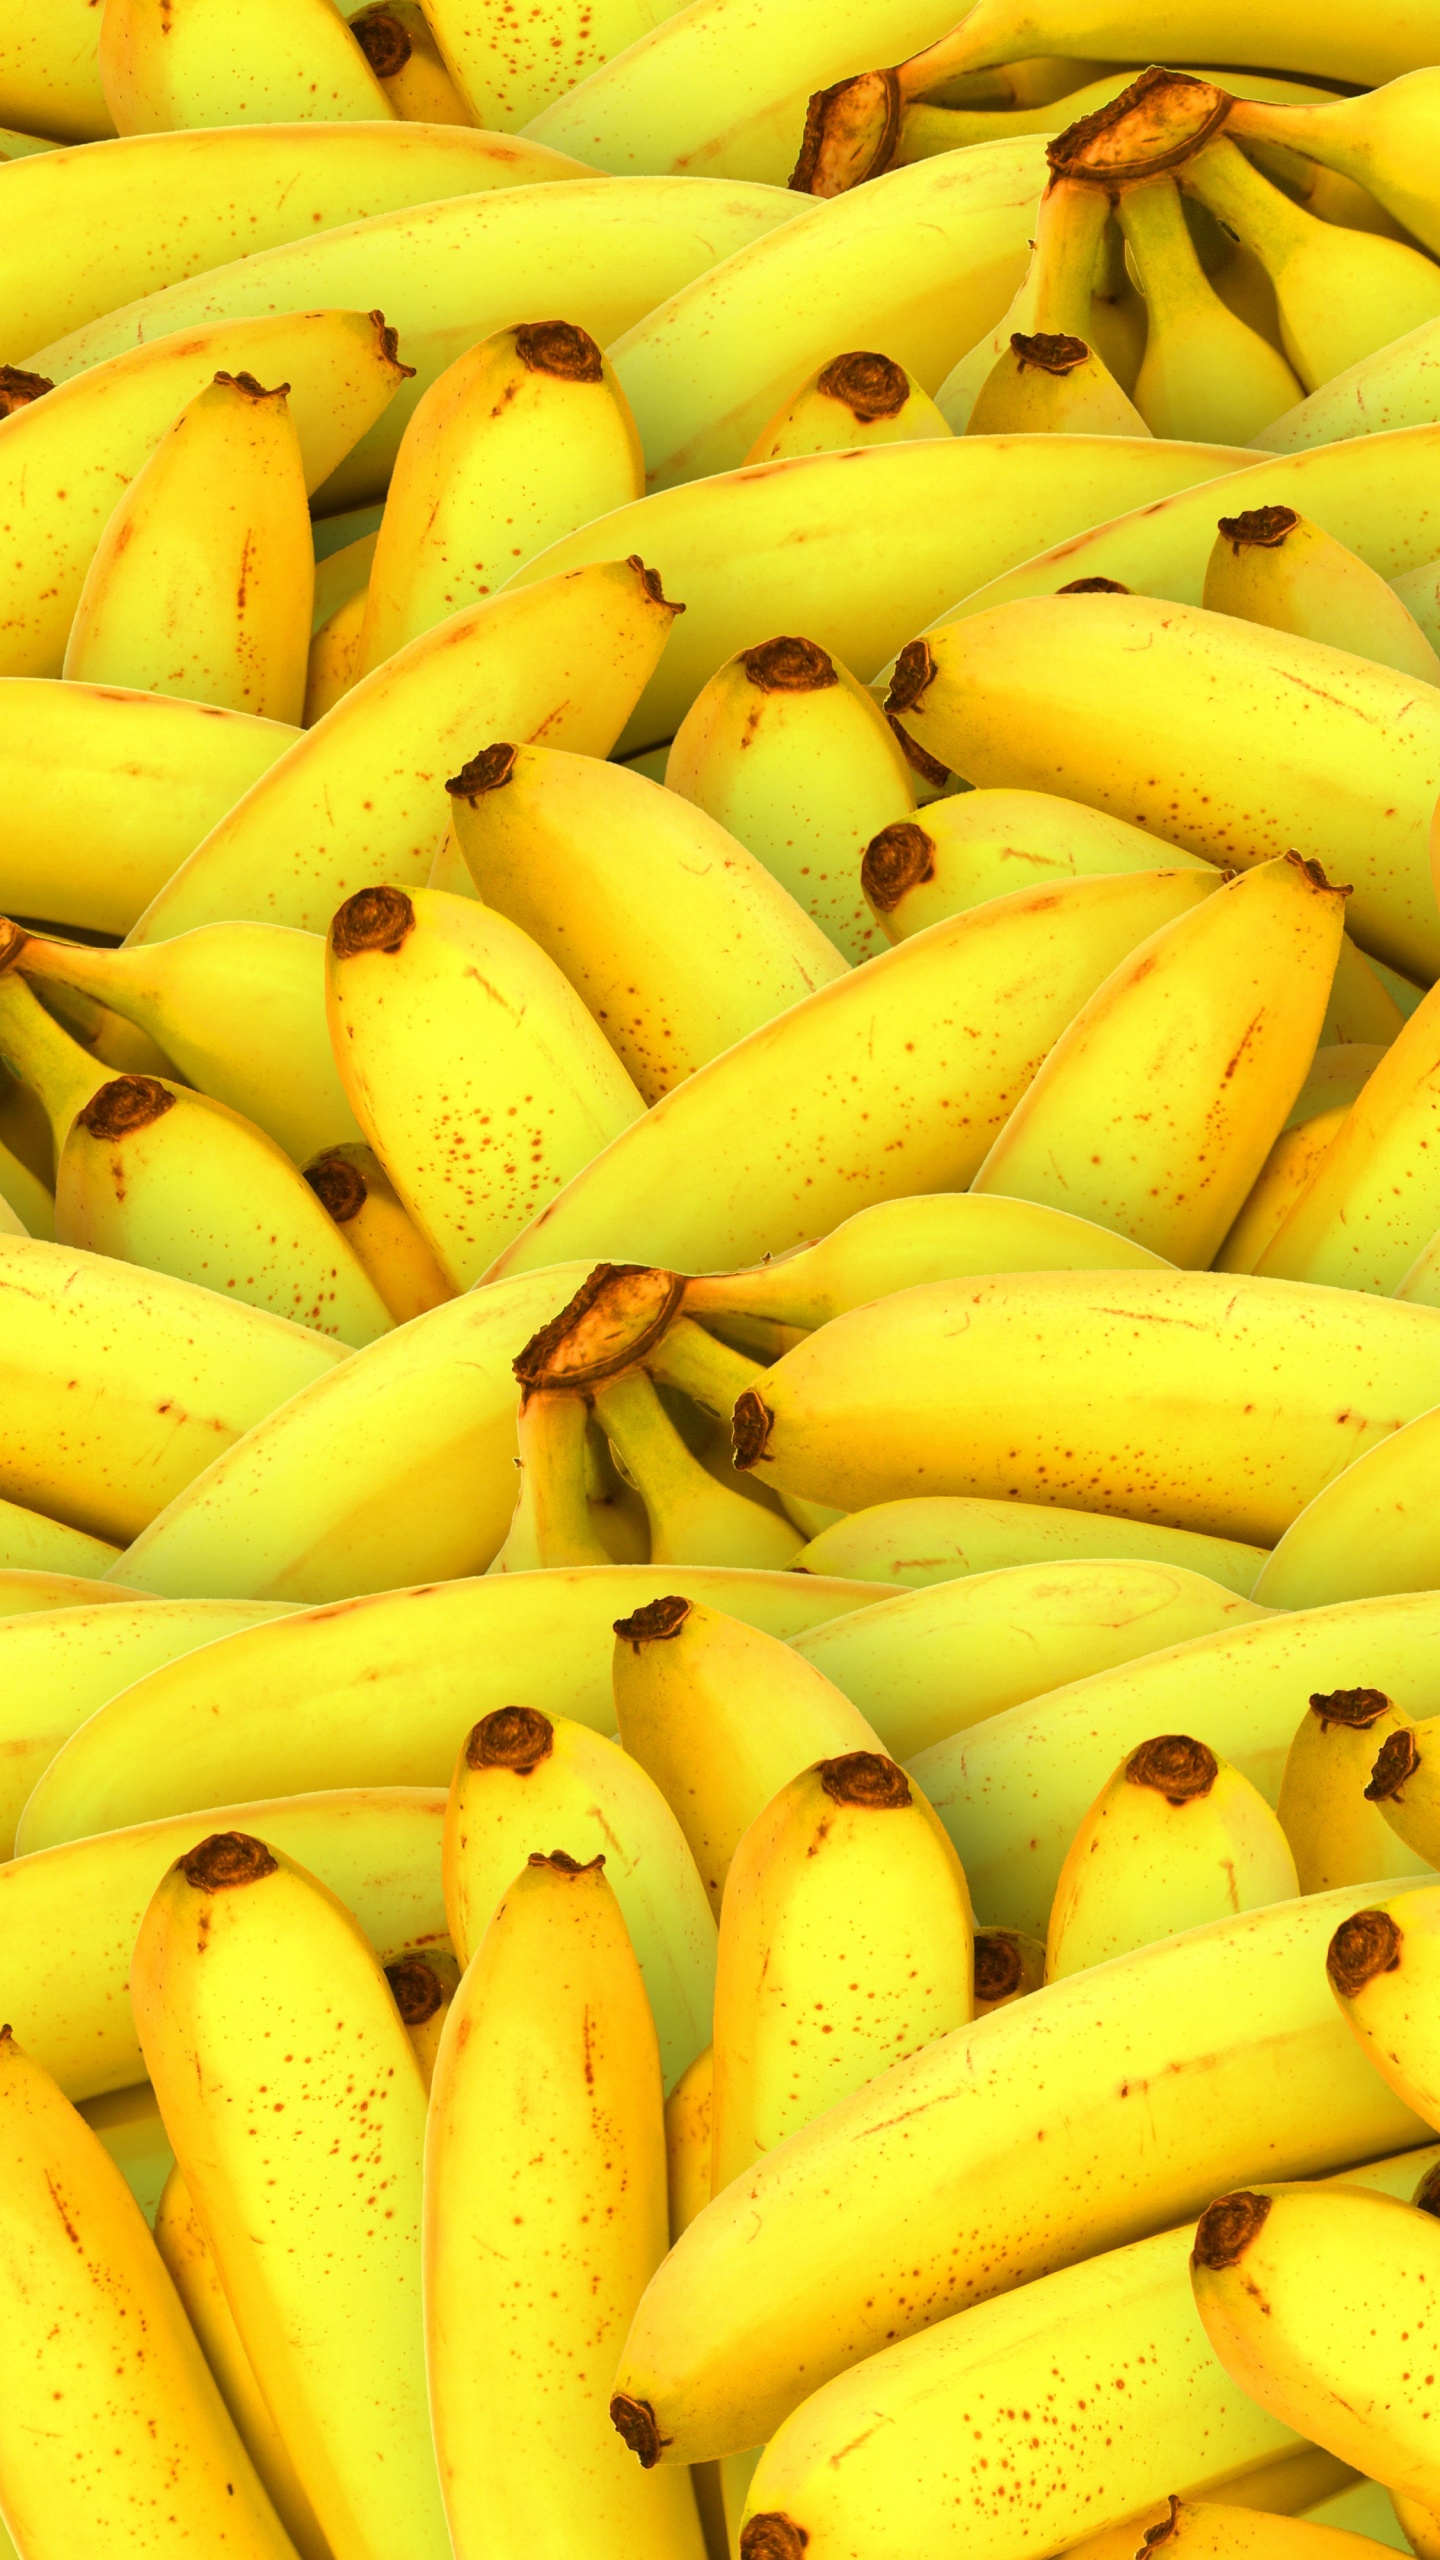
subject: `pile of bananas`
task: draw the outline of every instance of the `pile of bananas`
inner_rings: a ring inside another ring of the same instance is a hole
[[[692,0],[0,0],[0,1241],[0,2560],[1062,2560],[1440,2560],[1440,901],[1440,0],[1166,0]]]

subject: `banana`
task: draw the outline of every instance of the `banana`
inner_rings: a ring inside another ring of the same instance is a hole
[[[313,728],[352,687],[359,673],[360,644],[368,598],[364,585],[344,598],[315,628],[309,644],[301,726]]]
[[[1259,1263],[1265,1274],[1373,1292],[1396,1291],[1440,1224],[1440,1195],[1427,1178],[1430,1134],[1440,1096],[1440,998],[1427,996],[1380,1059]]]
[[[0,1567],[7,1571],[45,1572],[86,1579],[101,1576],[118,1558],[119,1548],[45,1517],[40,1513],[10,1501],[0,1501]]]
[[[1406,1847],[1387,1821],[1366,1787],[1379,1750],[1391,1734],[1407,1729],[1390,1700],[1378,1689],[1360,1688],[1313,1694],[1286,1757],[1277,1806],[1279,1821],[1294,1855],[1300,1890],[1307,1893],[1384,1877],[1425,1873],[1428,1862]]]
[[[638,41],[673,10],[673,0],[607,0],[597,9],[575,0],[562,12],[552,8],[534,23],[503,28],[472,0],[427,0],[428,15],[454,83],[476,125],[501,131],[516,131],[553,101],[562,98],[592,70]]]
[[[1440,2502],[1440,2466],[1433,2451],[1428,2383],[1421,2368],[1434,2333],[1433,2287],[1440,2269],[1440,2233],[1432,2217],[1393,2197],[1348,2186],[1266,2185],[1218,2196],[1196,2227],[1192,2266],[1195,2303],[1212,2348],[1228,2372],[1260,2406],[1406,2495],[1433,2506]]]
[[[644,494],[643,464],[635,426],[611,369],[587,331],[560,320],[514,326],[468,350],[425,392],[402,437],[373,559],[357,667],[362,676],[427,629],[504,584],[516,567],[567,533]]]
[[[239,2439],[136,2204],[97,2138],[6,2025],[0,2032],[0,2155],[4,2161],[0,2248],[9,2303],[1,2353],[4,2417],[0,2424],[0,2493],[6,2517],[30,2560],[53,2560],[96,2543],[119,2556],[199,2547],[245,2560],[293,2560],[292,2546]]]
[[[965,434],[1078,433],[1138,436],[1150,431],[1145,419],[1116,383],[1096,352],[1078,335],[1015,333],[983,382],[963,430]]]
[[[419,122],[468,126],[474,121],[446,66],[419,0],[379,0],[379,4],[352,10],[347,17],[352,33],[383,89],[395,116]]]
[[[0,1580],[0,1616],[8,1618],[54,1609],[93,1605],[98,1593],[102,1607],[108,1599],[141,1600],[147,1596],[110,1582],[99,1585],[91,1578],[74,1572],[17,1568],[6,1569]]]
[[[1342,440],[1412,428],[1434,422],[1436,405],[1433,375],[1440,325],[1429,320],[1334,375],[1255,438],[1255,443],[1281,455],[1298,454]],[[1409,574],[1419,576],[1419,563]]]
[[[476,735],[535,736],[596,756],[608,753],[654,667],[677,610],[639,559],[613,557],[579,575],[481,600],[423,635],[353,688],[283,759],[262,791],[252,791],[217,825],[146,910],[131,940],[164,940],[192,926],[252,915],[263,921],[322,931],[343,901],[374,880],[409,886],[425,879],[445,825],[439,778],[471,752]]]
[[[1206,276],[1190,234],[1175,179],[1168,172],[1122,190],[1116,211],[1146,304],[1145,350],[1135,388],[1136,407],[1154,433],[1246,444],[1303,397],[1301,385],[1284,356],[1226,306]]]
[[[1422,1750],[1416,1729],[1404,1724],[1380,1741],[1366,1794],[1366,1799],[1377,1806],[1391,1831],[1417,1858],[1433,1864],[1431,1853],[1440,1850],[1440,1825],[1437,1820],[1435,1756],[1428,1748]],[[1428,1722],[1418,1730],[1428,1745]],[[1392,1851],[1392,1866],[1398,1861]]]
[[[571,1252],[619,1254],[685,1269],[732,1267],[808,1239],[870,1201],[966,1185],[1040,1061],[1078,1007],[1137,941],[1208,895],[1215,875],[1160,872],[1075,881],[1052,891],[1022,892],[950,921],[809,997],[702,1069],[653,1108],[566,1187],[499,1256],[491,1277],[527,1270]],[[699,1160],[712,1169],[704,1187],[680,1176]]]
[[[431,1250],[407,1214],[378,1156],[362,1143],[329,1148],[305,1166],[305,1178],[330,1217],[340,1228],[398,1326],[455,1296]],[[152,946],[161,955],[176,945]]]
[[[1439,1564],[1429,1487],[1440,1426],[1440,1414],[1431,1409],[1416,1416],[1319,1487],[1280,1540],[1257,1581],[1256,1596],[1272,1606],[1293,1609],[1433,1586]]]
[[[1440,204],[1430,143],[1437,79],[1434,67],[1413,69],[1362,96],[1322,98],[1308,104],[1240,99],[1232,110],[1226,129],[1240,143],[1281,145],[1366,188],[1424,248],[1440,252]]]
[[[1214,63],[1264,61],[1318,78],[1366,85],[1391,79],[1427,57],[1433,40],[1427,7],[1406,19],[1328,22],[1318,27],[1300,0],[1268,0],[1258,13],[1240,0],[1180,0],[1166,20],[1167,43],[1174,54]],[[943,80],[1036,53],[1068,51],[1114,60],[1142,56],[1154,37],[1154,19],[1133,0],[981,0],[948,35],[917,60],[902,65],[909,91],[920,96]]]
[[[124,1076],[104,1082],[76,1115],[57,1157],[56,1234],[64,1244],[223,1292],[237,1302],[271,1310],[353,1348],[374,1341],[392,1330],[394,1319],[369,1274],[301,1174],[273,1139],[226,1106],[180,1085],[147,1076]]]
[[[297,725],[303,709],[313,582],[313,551],[302,454],[286,398],[288,384],[265,389],[250,375],[220,374],[186,406],[127,488],[106,527],[89,567],[66,647],[62,673],[73,680],[180,696]]]
[[[513,1517],[503,1544],[487,1570],[494,1575],[550,1568],[598,1566],[609,1560],[590,1487],[592,1426],[588,1405],[579,1397],[523,1388],[515,1421],[519,1483]]]
[[[97,28],[90,0],[59,0],[40,17],[14,0],[5,10],[0,35],[0,114],[20,127],[50,135],[67,142],[90,142],[113,134],[114,128],[103,95],[96,56]]]
[[[0,1141],[0,1205],[3,1209],[7,1231],[35,1236],[50,1240],[54,1238],[54,1194],[28,1164]]]
[[[244,1627],[263,1623],[283,1613],[270,1604],[245,1601],[167,1602],[104,1597],[104,1586],[94,1586],[91,1599],[55,1590],[51,1603],[0,1624],[0,1662],[5,1665],[0,1708],[0,1857],[12,1856],[15,1828],[30,1792],[67,1738],[112,1696],[166,1663]]]
[[[1077,1828],[1061,1871],[1047,1931],[1046,1980],[1054,1981],[1203,1923],[1293,1898],[1299,1893],[1295,1860],[1279,1820],[1249,1779],[1191,1736],[1158,1735],[1127,1754]]]
[[[978,788],[932,802],[923,821],[905,818],[882,827],[865,847],[859,876],[865,899],[889,941],[898,943],[947,917],[1017,889],[1100,872],[1153,869],[1159,848],[1153,834],[1102,812],[1039,790]],[[1178,869],[1198,867],[1204,858],[1166,845],[1164,859]]]
[[[663,771],[667,791],[689,801],[732,833],[791,894],[849,961],[860,961],[882,946],[859,886],[860,851],[877,829],[907,823],[916,804],[906,755],[865,687],[814,642],[785,635],[737,653],[712,676],[684,716]]]
[[[835,356],[819,368],[799,390],[786,398],[759,434],[744,461],[749,465],[810,453],[945,436],[951,432],[945,418],[914,375],[883,353],[858,349]]]
[[[1301,2177],[1424,2138],[1424,2130],[1367,2063],[1334,2010],[1319,1957],[1335,1927],[1364,1897],[1352,1889],[1223,1919],[1142,1949],[942,2038],[833,2107],[715,2199],[656,2274],[638,2310],[615,2380],[628,2440],[651,2459],[693,2460],[764,2440],[802,2396],[890,2340],[1185,2214],[1257,2156]],[[1146,2177],[1134,2179],[1131,2091],[1145,2092]],[[1043,2136],[1048,2175],[1036,2183],[1033,2155]]]
[[[307,490],[317,488],[388,404],[404,375],[391,330],[366,310],[331,309],[191,328],[155,345],[135,345],[76,381],[60,380],[0,420],[0,462],[11,490],[11,540],[0,585],[5,635],[0,671],[9,676],[59,674],[84,579],[117,499],[161,442],[186,403],[208,388],[219,368],[293,386],[290,416],[300,444]]]
[[[1178,1563],[1095,1555],[1012,1566],[876,1599],[871,1608],[794,1639],[794,1650],[854,1702],[895,1757],[903,1760],[1053,1690],[1116,1666],[1253,1620],[1261,1612],[1247,1599]]]
[[[1432,1236],[1395,1288],[1394,1295],[1405,1302],[1428,1305],[1440,1301],[1440,1288],[1437,1284],[1437,1238]]]
[[[1031,1199],[1084,1214],[1183,1266],[1206,1267],[1218,1253],[1297,1097],[1303,1068],[1320,1035],[1341,941],[1345,893],[1332,887],[1318,865],[1291,854],[1230,879],[1213,897],[1139,946],[1082,1006],[1027,1087],[973,1179],[975,1190]]]
[[[438,2560],[449,2551],[426,2413],[418,2254],[426,2091],[378,1959],[349,1910],[314,1874],[251,1832],[213,1831],[170,1866],[153,1893],[135,1941],[130,1993],[147,2065],[248,2356],[336,2560]]]
[[[149,2081],[81,2103],[77,2111],[99,2139],[124,2180],[148,2225],[153,2229],[161,2194],[174,2165],[174,2155]]]
[[[14,967],[24,939],[22,929],[0,918],[0,1062],[38,1104],[48,1125],[53,1157],[57,1162],[77,1113],[91,1101],[108,1080],[103,1068],[49,1013]]]
[[[428,2093],[431,2086],[441,2033],[460,1978],[460,1969],[453,1955],[434,1946],[423,1953],[408,1952],[386,1964],[384,1970]]]
[[[1353,553],[1292,509],[1274,505],[1221,519],[1205,578],[1203,601],[1206,609],[1331,644],[1430,684],[1440,683],[1440,659],[1392,587]]]
[[[1348,926],[1361,945],[1426,980],[1440,968],[1440,937],[1428,873],[1425,832],[1440,777],[1440,694],[1394,671],[1309,639],[1147,596],[1069,592],[962,614],[902,651],[886,705],[930,754],[978,784],[1053,788],[1135,823],[1155,823],[1188,849],[1247,868],[1295,848],[1354,891]],[[1162,726],[1168,741],[1162,783],[1145,748]]]
[[[579,2548],[603,2560],[703,2560],[704,2545],[688,2477],[676,2469],[652,2481],[630,2461],[607,2421],[606,2396],[615,2356],[634,2308],[667,2245],[666,2159],[658,2050],[645,1990],[601,1855],[584,1864],[562,1849],[534,1855],[510,1884],[456,1995],[437,2063],[426,2141],[424,2235],[426,2345],[436,2453],[453,2548],[461,2560],[521,2560],[519,2555]],[[503,2429],[476,2431],[476,2410],[504,2406]]]
[[[1024,1933],[1004,1928],[977,1929],[974,1941],[974,2016],[985,2016],[1041,1989],[1045,1979],[1045,1944]]]
[[[1173,2560],[1184,2552],[1196,2560],[1245,2560],[1377,2560],[1390,2545],[1369,2538],[1356,2527],[1338,2528],[1331,2524],[1299,2520],[1292,2515],[1250,2511],[1244,2504],[1183,2502],[1171,2494],[1144,2547],[1157,2549]],[[1344,2541],[1336,2539],[1337,2530],[1345,2532]]]
[[[207,2240],[180,2169],[171,2168],[154,2221],[155,2242],[212,2375],[245,2449],[301,2560],[332,2560],[281,2434],[264,2399],[240,2337]]]
[[[1359,1042],[1319,1047],[1314,1065],[1212,1265],[1217,1269],[1254,1271],[1343,1124],[1353,1102],[1384,1055],[1385,1047]]]
[[[897,164],[937,151],[961,148],[1022,133],[1058,134],[1110,103],[1133,85],[1135,70],[1123,67],[1022,103],[1016,94],[988,105],[971,92],[987,75],[964,75],[952,86],[967,99],[965,104],[937,104],[926,99],[904,106],[894,153]],[[1290,105],[1323,102],[1330,93],[1312,83],[1273,79],[1261,74],[1231,72],[1225,85],[1232,96]],[[1084,71],[1098,72],[1099,65],[1071,62],[1064,67],[1067,83]],[[1023,67],[1017,64],[997,75],[1004,82]]]
[[[805,1538],[789,1519],[750,1502],[740,1487],[717,1482],[685,1442],[662,1403],[653,1381],[638,1368],[608,1381],[593,1391],[594,1412],[627,1478],[639,1491],[649,1523],[650,1561],[656,1565],[695,1563],[782,1570],[791,1565]]]
[[[0,1236],[0,1331],[5,1347],[3,1419],[0,1423],[0,1493],[113,1544],[131,1540],[223,1448],[343,1358],[336,1344],[258,1309],[228,1306],[218,1293],[30,1238]],[[65,1428],[56,1428],[60,1398],[64,1398]]]
[[[731,1859],[748,1826],[783,1785],[815,1759],[876,1748],[877,1737],[863,1716],[823,1675],[773,1638],[718,1609],[672,1592],[615,1621],[615,1707],[621,1743],[657,1783],[676,1815],[717,1915]],[[760,2440],[738,2437],[729,2451]]]
[[[662,2086],[668,2091],[710,2041],[716,1958],[715,1924],[683,1833],[662,1793],[639,1763],[608,1738],[567,1717],[552,1719],[534,1708],[515,1706],[494,1711],[474,1725],[456,1762],[445,1822],[442,1878],[451,1937],[462,1968],[476,1952],[528,1857],[562,1841],[580,1861],[603,1851],[606,1875],[641,1972],[658,2040]]]
[[[121,134],[281,120],[384,120],[393,113],[389,100],[331,0],[244,0],[237,10],[229,0],[108,0],[99,38],[99,69],[107,106]]]
[[[457,1755],[476,1717],[506,1706],[520,1684],[535,1709],[613,1734],[613,1621],[653,1595],[657,1576],[649,1566],[607,1564],[603,1568],[436,1582],[309,1613],[207,1648],[203,1661],[141,1676],[59,1751],[28,1802],[18,1841],[22,1856],[100,1831],[246,1796],[252,1771],[291,1794],[358,1783],[449,1785]],[[783,1640],[876,1599],[873,1583],[722,1568],[669,1568],[669,1586]],[[307,1700],[304,1719],[293,1713],[297,1694]]]
[[[149,1034],[175,1066],[200,1091],[256,1123],[301,1165],[320,1148],[358,1141],[359,1133],[334,1061],[325,1013],[323,938],[263,923],[239,920],[204,926],[159,943],[114,949],[26,935],[14,965],[44,986],[91,995]],[[267,1029],[263,1042],[254,1035],[259,1018]]]
[[[795,1561],[795,1571],[843,1573],[915,1588],[1032,1562],[1056,1566],[1074,1559],[1122,1558],[1187,1569],[1246,1597],[1267,1555],[1263,1549],[1109,1515],[1020,1502],[939,1496],[881,1504],[846,1515],[811,1539]]]
[[[653,1102],[708,1061],[847,970],[831,941],[779,880],[712,816],[686,798],[598,757],[497,742],[473,758],[449,786],[456,837],[480,899],[534,939],[568,978],[646,1102]]]
[[[711,2132],[713,2105],[713,2048],[708,2046],[698,2053],[671,2090],[665,2108],[670,2237],[673,2243],[710,2200],[712,2192]]]

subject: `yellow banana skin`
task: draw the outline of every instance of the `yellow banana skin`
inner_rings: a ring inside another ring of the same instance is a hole
[[[1429,148],[1430,125],[1437,83],[1434,68],[1414,69],[1362,97],[1318,100],[1310,105],[1241,100],[1232,111],[1226,128],[1238,140],[1281,144],[1357,182],[1373,193],[1411,234],[1432,252],[1440,250],[1440,205]]]
[[[1311,1070],[1213,1265],[1218,1269],[1255,1271],[1338,1131],[1353,1103],[1402,1025],[1379,1019],[1363,1027],[1387,1033],[1384,1041],[1349,1040],[1347,1023],[1337,1041],[1317,1049]],[[1347,1002],[1337,991],[1340,969],[1331,989],[1330,1015]],[[1386,1007],[1393,1001],[1376,979],[1374,988]],[[1342,967],[1348,946],[1342,944]],[[1325,1030],[1333,1028],[1328,1015]]]
[[[665,2108],[670,2237],[673,2242],[710,2200],[712,2191],[711,2141],[714,2060],[713,2048],[708,2046],[697,2055],[670,2092]]]
[[[940,1496],[881,1504],[846,1515],[811,1539],[796,1560],[796,1571],[839,1572],[917,1588],[1033,1562],[1055,1568],[1074,1559],[1120,1558],[1183,1567],[1247,1598],[1267,1554],[1263,1549],[1109,1515],[1020,1502]]]
[[[1392,587],[1355,554],[1292,510],[1273,508],[1222,520],[1206,574],[1202,601],[1207,609],[1318,640],[1367,658],[1432,685],[1440,681],[1440,659]]]
[[[793,455],[944,436],[951,432],[946,419],[912,373],[888,358],[859,350],[831,360],[784,402],[757,437],[745,459],[750,465]]]
[[[1382,1057],[1258,1265],[1265,1274],[1370,1292],[1395,1292],[1440,1224],[1440,1187],[1428,1172],[1440,1094],[1440,996],[1427,995]]]
[[[305,1166],[305,1178],[344,1234],[399,1326],[456,1295],[426,1242],[408,1216],[378,1156],[366,1145],[348,1143],[327,1149]],[[153,946],[162,952],[173,946]]]
[[[1272,453],[1301,460],[1312,450],[1343,440],[1422,427],[1434,421],[1433,371],[1440,338],[1440,322],[1428,321],[1342,370],[1265,429],[1254,441]]]
[[[1227,307],[1205,274],[1188,229],[1175,180],[1167,172],[1149,183],[1123,189],[1116,210],[1146,301],[1146,344],[1135,388],[1136,404],[1153,433],[1209,437],[1242,445],[1296,403],[1302,388],[1283,355]]]
[[[537,1710],[613,1734],[613,1622],[655,1596],[656,1572],[644,1564],[607,1566],[433,1582],[285,1619],[280,1644],[232,1641],[209,1646],[187,1676],[179,1665],[138,1678],[56,1756],[28,1805],[19,1843],[23,1854],[139,1821],[245,1798],[282,1783],[286,1794],[353,1784],[420,1784],[447,1790],[458,1752],[476,1717],[509,1705],[521,1670],[525,1696]],[[871,1583],[731,1568],[666,1567],[665,1585],[785,1641],[824,1621],[874,1602]],[[300,1688],[308,1701],[303,1721],[292,1710]]]
[[[24,8],[8,9],[0,45],[0,112],[14,127],[50,134],[65,142],[90,142],[112,134],[115,129],[103,96],[96,57],[97,29],[89,0],[61,0],[40,19]]]
[[[1160,849],[1154,836],[1122,820],[1044,791],[980,788],[932,802],[921,819],[884,827],[866,848],[860,876],[865,897],[889,941],[896,944],[942,919],[1023,887],[1037,887],[1084,874],[1150,869]],[[1204,859],[1166,845],[1163,858],[1182,868]]]
[[[1440,1884],[1398,1891],[1393,1898],[1369,1906],[1335,1933],[1326,1966],[1335,1997],[1367,2057],[1393,2090],[1430,2124],[1440,2115],[1440,2057],[1433,2022],[1440,1922]],[[1440,2467],[1435,2467],[1428,2486],[1407,2480],[1395,2483],[1417,2497],[1440,2498]]]
[[[807,1240],[865,1201],[965,1186],[1052,1042],[1089,993],[1146,933],[1204,898],[1211,884],[1194,873],[1156,873],[1073,882],[1055,891],[1019,894],[947,923],[820,991],[700,1070],[581,1172],[499,1257],[489,1277],[506,1276],[578,1252],[641,1258],[683,1270],[732,1267]],[[703,1155],[716,1169],[704,1192],[678,1182],[680,1168]],[[867,1072],[857,1081],[854,1060],[863,1047]]]
[[[1261,1571],[1254,1594],[1269,1606],[1285,1609],[1305,1608],[1390,1592],[1432,1589],[1440,1563],[1429,1488],[1440,1438],[1440,1411],[1427,1410],[1359,1457],[1319,1490],[1290,1526]]]
[[[120,1552],[107,1542],[68,1528],[18,1504],[0,1500],[0,1569],[61,1574],[82,1579],[101,1576]]]
[[[399,5],[354,8],[349,12],[349,23],[386,94],[395,115],[421,123],[451,124],[468,128],[474,121],[444,62],[426,16],[416,0],[399,0]]]
[[[7,2517],[30,2560],[50,2560],[100,2544],[118,2557],[202,2548],[240,2560],[293,2560],[292,2547],[234,2429],[140,2212],[97,2138],[7,2027],[0,2034],[0,2148],[4,2164],[0,2249],[9,2301],[3,2344],[4,2418],[0,2425],[0,2494]]]
[[[1382,1805],[1367,1798],[1372,1769],[1389,1736],[1409,1729],[1391,1701],[1378,1689],[1364,1688],[1314,1694],[1291,1743],[1280,1784],[1276,1812],[1295,1857],[1300,1890],[1306,1894],[1348,1884],[1428,1872],[1428,1860],[1407,1846],[1385,1817]]]
[[[300,118],[328,121],[386,119],[394,112],[358,44],[326,0],[246,0],[242,11],[232,10],[221,0],[113,0],[100,29],[99,66],[107,103],[120,134]]]
[[[597,10],[575,2],[531,27],[504,30],[473,0],[432,0],[427,14],[455,85],[476,125],[507,132],[521,127],[552,100],[560,98],[608,58],[629,48],[670,12],[669,0],[605,0]]]

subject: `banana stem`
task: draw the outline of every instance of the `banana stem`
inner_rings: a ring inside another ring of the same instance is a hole
[[[57,1157],[76,1115],[114,1072],[107,1066],[98,1066],[52,1018],[13,966],[0,975],[0,1059],[39,1102],[49,1121]]]
[[[611,1558],[599,1539],[590,1516],[586,1490],[586,1440],[590,1415],[583,1396],[532,1391],[523,1401],[517,1422],[520,1463],[520,1492],[510,1532],[490,1571],[502,1572],[611,1563]]]
[[[689,1317],[681,1316],[645,1363],[651,1377],[688,1395],[703,1410],[723,1421],[729,1421],[737,1398],[763,1374],[762,1364],[711,1335]]]
[[[801,1541],[786,1523],[713,1477],[689,1449],[667,1414],[651,1377],[634,1369],[595,1390],[595,1415],[642,1500],[650,1523],[652,1560],[657,1563],[721,1563],[779,1569],[789,1564]]]
[[[1048,188],[1038,211],[1035,252],[1035,333],[1077,336],[1093,349],[1092,295],[1097,266],[1110,213],[1109,198],[1103,189],[1065,178],[1055,178]]]
[[[1179,190],[1169,172],[1122,191],[1117,208],[1118,221],[1131,252],[1141,289],[1154,317],[1170,317],[1182,300],[1193,296],[1204,275],[1187,226]]]
[[[1233,142],[1221,135],[1200,151],[1179,173],[1184,190],[1195,195],[1267,266],[1299,245],[1306,235],[1304,225],[1313,220],[1257,171]]]

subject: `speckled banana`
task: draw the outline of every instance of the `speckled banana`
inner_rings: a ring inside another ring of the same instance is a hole
[[[1277,1804],[1278,1817],[1294,1856],[1301,1891],[1307,1893],[1388,1877],[1426,1872],[1428,1862],[1402,1839],[1370,1792],[1369,1782],[1378,1755],[1391,1735],[1410,1730],[1391,1700],[1378,1688],[1354,1688],[1313,1694],[1285,1760]]]
[[[1440,683],[1440,659],[1392,587],[1352,551],[1291,508],[1274,505],[1221,518],[1205,578],[1203,601],[1205,608],[1320,641],[1432,684]]]
[[[385,119],[394,111],[360,48],[329,0],[244,0],[240,9],[220,0],[108,0],[99,43],[99,68],[107,105],[121,134],[142,133],[182,126],[210,128],[238,121]]]
[[[1119,1557],[1183,1567],[1247,1596],[1264,1561],[1266,1550],[1119,1516],[1040,1504],[956,1496],[934,1496],[880,1504],[844,1515],[813,1537],[796,1562],[796,1570],[845,1573],[918,1588],[1027,1563],[1059,1565],[1075,1560]]]

